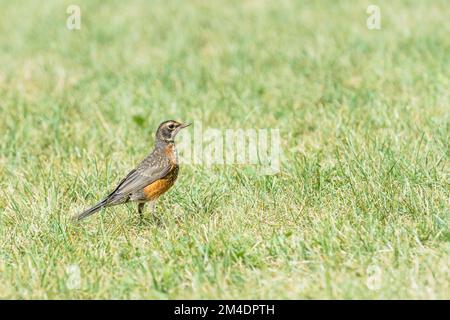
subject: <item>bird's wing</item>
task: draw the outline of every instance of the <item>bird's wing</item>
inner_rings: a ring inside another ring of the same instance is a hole
[[[115,190],[110,193],[106,198],[109,203],[115,203],[128,200],[129,196],[133,193],[141,190],[150,184],[157,180],[162,178],[167,175],[170,170],[172,166],[169,162],[163,161],[156,164],[150,164],[144,160],[138,167],[130,172],[118,185]]]

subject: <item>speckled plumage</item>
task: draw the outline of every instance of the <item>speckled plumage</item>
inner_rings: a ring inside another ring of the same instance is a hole
[[[144,204],[149,201],[153,202],[170,189],[177,179],[179,169],[177,156],[174,139],[179,130],[187,126],[172,120],[161,123],[156,133],[156,142],[154,150],[143,160],[123,179],[119,183],[116,188],[101,201],[76,217],[78,221],[98,211],[102,208],[116,205],[126,203],[131,201],[139,203],[138,210],[141,215]]]

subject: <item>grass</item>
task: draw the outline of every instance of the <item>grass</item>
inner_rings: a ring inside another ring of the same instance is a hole
[[[449,299],[449,167],[450,9],[447,1],[380,1],[382,30],[366,29],[367,1],[128,1],[76,1],[82,12],[82,30],[70,31],[65,27],[69,1],[1,1],[0,29],[0,134],[0,298],[48,299],[111,298],[252,298]],[[110,208],[80,224],[71,224],[69,217],[97,201],[153,148],[153,132],[161,121],[172,118],[183,121],[201,121],[206,128],[280,128],[283,153],[282,172],[272,176],[257,175],[251,166],[219,166],[183,165],[176,186],[160,200],[157,210],[158,221],[148,217],[140,224],[133,205]]]

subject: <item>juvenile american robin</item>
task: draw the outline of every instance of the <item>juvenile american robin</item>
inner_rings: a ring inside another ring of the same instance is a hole
[[[149,202],[153,209],[158,198],[172,187],[177,178],[179,169],[177,153],[175,148],[174,139],[180,130],[190,125],[184,124],[176,121],[170,120],[160,124],[156,132],[156,140],[154,150],[134,169],[123,179],[120,182],[115,189],[102,200],[90,208],[75,217],[76,220],[81,220],[95,213],[103,208],[131,202],[138,202],[138,214],[142,216],[145,203]]]

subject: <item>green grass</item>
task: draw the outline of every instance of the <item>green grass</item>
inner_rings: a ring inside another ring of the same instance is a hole
[[[0,298],[50,299],[63,298],[327,298],[380,298],[449,299],[449,168],[450,8],[447,1],[377,1],[382,15],[382,30],[372,32],[366,28],[366,1],[76,1],[82,9],[82,28],[78,31],[66,30],[66,8],[73,1],[1,1],[0,29]],[[153,148],[153,132],[160,121],[172,118],[183,121],[202,121],[204,128],[280,128],[284,158],[280,175],[259,176],[252,167],[183,165],[176,186],[160,200],[157,210],[158,220],[147,218],[139,224],[134,204],[110,208],[80,224],[71,224],[69,217],[97,201]],[[80,267],[80,286],[73,288],[70,269]],[[375,288],[369,289],[374,268],[382,274]]]

